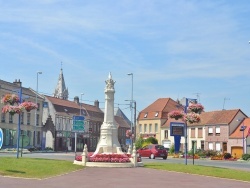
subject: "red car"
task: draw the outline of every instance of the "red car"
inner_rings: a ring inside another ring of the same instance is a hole
[[[160,157],[164,159],[167,159],[168,153],[168,152],[164,147],[164,146],[156,144],[152,144],[145,146],[137,151],[140,157],[148,157],[152,159],[155,159],[155,157]]]

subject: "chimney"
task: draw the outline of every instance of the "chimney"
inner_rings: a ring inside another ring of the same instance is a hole
[[[97,100],[94,101],[94,107],[95,105],[98,109],[99,107],[99,101]]]
[[[20,87],[22,86],[22,82],[21,82],[19,78],[19,80],[15,79],[15,80],[16,81],[12,82]]]
[[[79,104],[79,97],[77,96],[74,97],[74,102],[78,104]]]

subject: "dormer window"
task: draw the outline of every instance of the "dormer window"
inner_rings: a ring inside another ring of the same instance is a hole
[[[145,113],[144,118],[147,118],[148,113]]]
[[[160,113],[156,112],[155,115],[155,117],[158,117],[158,114]]]

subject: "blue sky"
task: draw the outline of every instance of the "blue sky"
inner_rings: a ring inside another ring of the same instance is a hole
[[[115,103],[129,115],[129,107],[125,101],[131,99],[132,77],[126,73],[133,73],[133,96],[137,103],[137,109],[140,111],[159,98],[169,97],[175,100],[182,97],[196,98],[198,93],[200,103],[204,105],[206,111],[226,109],[241,109],[245,114],[250,115],[250,47],[249,43],[250,37],[250,4],[248,0],[210,0],[205,1],[193,0],[104,0],[87,0],[83,1],[73,0],[14,0],[10,1],[0,0],[0,79],[11,82],[19,78],[25,87],[36,88],[36,74],[38,70],[44,72],[39,77],[39,92],[49,95],[52,95],[56,86],[62,62],[62,67],[67,88],[68,87],[70,100],[84,92],[83,102],[91,104],[97,99],[104,106],[104,92],[105,82],[110,71],[116,83]]]

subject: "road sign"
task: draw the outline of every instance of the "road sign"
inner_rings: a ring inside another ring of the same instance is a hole
[[[3,144],[3,132],[1,128],[0,129],[0,150]]]
[[[84,130],[84,118],[85,120],[84,116],[73,116],[73,127],[72,131],[75,132],[83,132]]]

